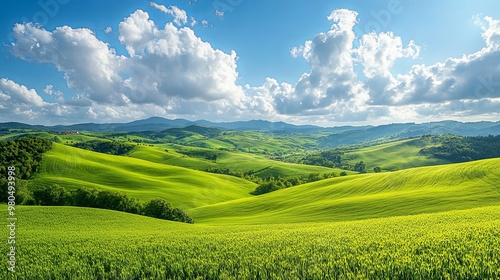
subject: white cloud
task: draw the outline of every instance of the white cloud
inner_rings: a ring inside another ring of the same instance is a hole
[[[14,107],[22,105],[27,105],[36,107],[40,107],[44,106],[44,102],[42,98],[37,93],[35,89],[28,89],[25,85],[20,85],[13,81],[5,78],[1,78],[0,81],[0,89],[1,99],[5,102],[9,103],[2,103],[7,107]]]
[[[167,8],[166,6],[157,4],[157,3],[152,2],[148,3],[153,7],[165,13],[173,16],[174,18],[173,22],[177,25],[181,26],[186,24],[188,20],[187,13],[183,10],[175,6],[170,6]]]
[[[205,27],[209,27],[209,22],[207,20],[203,19],[202,22],[202,26]]]
[[[329,31],[325,33],[319,33],[311,40],[306,42],[302,45],[291,50],[291,55],[295,57],[302,57],[311,65],[311,71],[302,75],[298,81],[293,93],[287,97],[281,98],[277,104],[277,108],[279,112],[289,114],[295,114],[303,112],[307,112],[307,114],[323,114],[328,111],[331,106],[347,106],[351,99],[359,98],[359,86],[354,69],[353,46],[355,36],[353,29],[356,22],[357,12],[341,9],[332,12],[327,19],[334,21]]]
[[[107,34],[111,33],[113,30],[110,26],[109,26],[105,28],[104,32]]]
[[[390,71],[396,60],[409,57],[416,58],[418,57],[420,51],[420,47],[416,45],[414,41],[410,41],[409,45],[404,49],[401,38],[396,36],[391,32],[386,33],[384,32],[377,34],[374,31],[368,34],[364,34],[360,40],[360,46],[358,47],[356,52],[357,56],[364,67],[363,73],[368,78],[372,78],[375,76],[391,76]]]
[[[121,78],[119,74],[119,69],[124,58],[116,55],[114,50],[105,43],[97,39],[92,31],[84,28],[76,29],[67,26],[57,27],[52,33],[30,23],[25,24],[16,24],[13,30],[15,41],[11,46],[12,52],[17,56],[25,60],[52,64],[64,74],[68,87],[88,96],[93,100],[106,103],[123,103],[123,98],[120,92]]]
[[[190,24],[191,26],[195,26],[198,22],[197,21],[194,17],[190,17]]]
[[[243,90],[235,84],[238,77],[236,61],[237,57],[234,51],[229,54],[212,48],[210,44],[201,40],[190,28],[184,27],[179,29],[170,23],[166,24],[163,29],[159,29],[149,18],[148,14],[142,11],[137,11],[119,25],[121,43],[125,45],[130,57],[127,61],[126,69],[132,76],[124,82],[126,88],[133,93],[129,96],[132,102],[161,104],[167,102],[169,98],[176,97],[186,100],[193,101],[238,100],[243,94]]]
[[[215,10],[214,13],[216,16],[220,17],[224,16],[225,13],[223,11]]]

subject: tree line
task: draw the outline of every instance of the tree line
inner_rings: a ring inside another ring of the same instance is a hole
[[[322,175],[319,173],[311,173],[306,176],[298,176],[283,178],[270,176],[262,183],[251,193],[254,195],[259,195],[299,185],[324,179],[338,177],[338,175],[335,171],[331,173],[326,173]],[[348,175],[345,172],[341,172],[340,176]]]
[[[71,206],[97,208],[119,211],[147,216],[167,220],[194,224],[194,220],[185,212],[182,209],[173,207],[170,203],[161,198],[155,198],[145,203],[141,203],[139,200],[129,197],[123,193],[80,187],[74,190],[69,190],[63,187],[56,185],[38,187],[31,191],[27,188],[26,184],[21,183],[17,185],[17,203],[27,205],[56,206]]]
[[[92,141],[79,142],[73,145],[75,147],[102,153],[114,155],[123,155],[131,151],[136,145],[122,142],[118,141],[112,141],[90,140]]]
[[[482,159],[500,157],[500,135],[495,136],[491,135],[487,136],[465,137],[450,135],[443,135],[441,145],[422,149],[420,150],[419,154],[424,155],[428,155],[453,162],[463,162]]]

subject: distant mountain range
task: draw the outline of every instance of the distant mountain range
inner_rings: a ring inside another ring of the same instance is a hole
[[[419,124],[409,123],[392,124],[376,126],[354,126],[322,127],[311,125],[295,125],[282,122],[272,122],[261,120],[226,122],[217,123],[204,120],[192,121],[181,119],[167,119],[160,117],[151,117],[151,118],[124,123],[109,123],[105,124],[87,123],[68,125],[45,126],[39,125],[32,125],[14,122],[0,123],[0,129],[10,129],[14,128],[21,129],[52,131],[80,131],[103,132],[107,131],[122,132],[137,132],[154,131],[158,132],[174,128],[184,128],[192,126],[197,126],[227,130],[238,130],[242,131],[249,130],[280,133],[327,133],[321,140],[323,147],[331,147],[364,143],[369,141],[398,139],[429,134],[451,134],[465,136],[475,136],[500,135],[500,121],[494,122],[470,122],[466,123],[454,121],[444,121]]]
[[[61,131],[83,131],[102,132],[106,131],[127,132],[160,131],[172,128],[183,128],[192,125],[196,125],[231,130],[248,130],[271,131],[287,131],[285,132],[308,133],[322,131],[341,132],[353,129],[368,128],[369,126],[362,127],[348,126],[325,128],[312,125],[295,125],[282,122],[272,122],[261,120],[242,121],[230,122],[223,122],[217,123],[204,120],[192,121],[181,119],[167,119],[160,117],[151,117],[151,118],[124,123],[108,123],[104,124],[88,123],[69,125],[58,125],[52,126],[32,125],[15,122],[0,123],[0,129],[10,128],[31,129],[38,130]]]

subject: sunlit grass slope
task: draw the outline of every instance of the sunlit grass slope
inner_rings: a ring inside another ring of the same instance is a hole
[[[322,221],[341,221],[445,211],[493,205],[500,205],[500,158],[472,162],[410,169],[394,172],[351,176],[329,179],[294,187],[259,196],[222,203],[190,210],[190,212],[198,222],[221,224],[245,224],[305,222]]]
[[[31,183],[35,185],[41,185],[58,184],[64,187],[72,188],[82,186],[95,187],[107,190],[118,191],[126,193],[130,196],[145,200],[157,197],[163,197],[176,206],[187,208],[195,207],[250,196],[250,192],[255,189],[256,184],[235,177],[209,173],[142,160],[130,157],[116,156],[93,152],[59,144],[54,144],[53,149],[44,155],[40,172]]]
[[[166,153],[165,148],[145,146],[136,146],[129,154],[132,157],[138,158],[158,163],[162,163],[200,170],[206,170],[209,168],[227,168],[233,171],[254,171],[253,175],[263,178],[272,175],[278,175],[282,177],[297,176],[306,176],[312,173],[330,173],[334,172],[338,174],[345,170],[333,168],[288,163],[269,159],[264,156],[240,152],[208,150],[208,149],[190,147],[183,147],[183,149],[189,149],[199,151],[205,151],[211,153],[216,153],[218,157],[216,162],[200,158],[190,157],[177,152],[173,149],[168,149]],[[354,174],[355,172],[345,171],[349,174]]]
[[[362,160],[366,165],[367,172],[373,172],[373,168],[377,166],[381,167],[384,170],[398,170],[416,167],[436,165],[449,163],[447,161],[431,157],[418,154],[421,149],[435,144],[431,143],[432,139],[421,138],[407,139],[399,141],[377,145],[365,148],[357,149],[350,152],[346,152],[343,158],[346,158],[349,163],[353,165]]]
[[[17,208],[16,256],[17,264],[15,274],[9,273],[6,268],[0,271],[0,279],[252,279],[500,279],[500,207],[483,207],[469,210],[348,222],[229,226],[188,225],[112,211],[86,208],[64,207],[30,207]],[[7,267],[6,260],[9,246],[1,246],[2,260]],[[3,226],[0,231],[3,236],[8,236],[8,227]],[[0,208],[4,213],[7,207],[3,204]]]

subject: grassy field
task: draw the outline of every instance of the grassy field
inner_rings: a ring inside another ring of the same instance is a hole
[[[263,177],[280,173],[281,177],[337,172],[341,170],[273,161],[262,155],[172,144],[138,145],[127,156],[116,156],[88,151],[55,143],[52,150],[44,154],[40,171],[30,182],[30,186],[57,184],[69,188],[84,186],[122,192],[143,201],[162,196],[176,207],[181,207],[195,219],[195,225],[173,222],[119,212],[89,208],[25,206],[16,206],[16,274],[0,269],[0,279],[305,279],[500,279],[500,158],[452,164],[418,156],[418,150],[429,143],[408,139],[353,151],[345,154],[354,162],[364,160],[370,169],[379,165],[385,170],[410,168],[398,171],[344,176],[301,185],[258,196],[249,195],[258,185],[241,178],[198,171],[210,168],[227,168],[233,171],[254,171],[254,175]],[[9,245],[1,247],[2,261],[6,267]],[[216,160],[203,159],[204,153],[218,155]],[[0,232],[5,238],[9,235],[8,227],[2,226]],[[222,147],[223,143],[212,141],[206,147]],[[0,205],[0,211],[7,214],[6,205]],[[414,168],[410,167],[431,164],[441,165]],[[196,137],[189,141],[207,141]],[[76,137],[64,141],[79,141]]]
[[[218,157],[216,162],[198,157],[190,157],[178,152],[179,146],[161,146],[148,146],[140,145],[135,148],[128,154],[132,157],[141,159],[157,163],[179,166],[200,170],[206,170],[209,168],[227,168],[233,171],[254,171],[253,175],[263,178],[276,174],[282,177],[299,176],[306,176],[311,173],[330,173],[334,172],[340,174],[343,170],[336,168],[331,168],[289,163],[279,161],[271,160],[265,156],[235,151],[223,151],[191,147],[182,147],[182,150],[203,152],[217,154]],[[349,174],[355,174],[355,172],[345,171]],[[167,147],[168,152],[165,151],[165,147]]]
[[[329,179],[298,186],[255,197],[246,198],[193,209],[189,211],[197,221],[216,224],[250,224],[324,221],[341,221],[447,211],[500,204],[500,158],[479,161],[429,167],[423,167],[399,171],[374,174],[366,174]]]
[[[348,159],[347,162],[353,165],[358,162],[361,161],[365,162],[367,172],[373,172],[373,168],[378,166],[385,170],[393,171],[398,170],[416,167],[437,165],[449,163],[447,161],[417,154],[421,149],[429,146],[436,145],[432,140],[418,137],[420,138],[408,139],[377,145],[346,152],[343,158]]]
[[[458,211],[348,222],[229,226],[188,225],[106,210],[65,207],[45,207],[27,206],[17,208],[18,219],[16,241],[16,273],[10,273],[5,269],[0,270],[1,279],[252,279],[500,279],[500,207],[487,207]],[[2,246],[2,262],[6,266],[8,247]],[[3,237],[8,235],[8,228],[4,226],[0,231]],[[3,213],[7,206],[1,206]]]
[[[44,155],[41,168],[35,179],[31,181],[31,185],[43,185],[58,184],[63,187],[74,188],[82,186],[122,192],[142,200],[148,200],[155,197],[163,197],[177,207],[189,208],[251,196],[249,193],[256,188],[256,184],[236,177],[224,175],[207,173],[180,167],[166,165],[129,157],[108,155],[75,148],[59,144],[53,144],[53,149]]]

